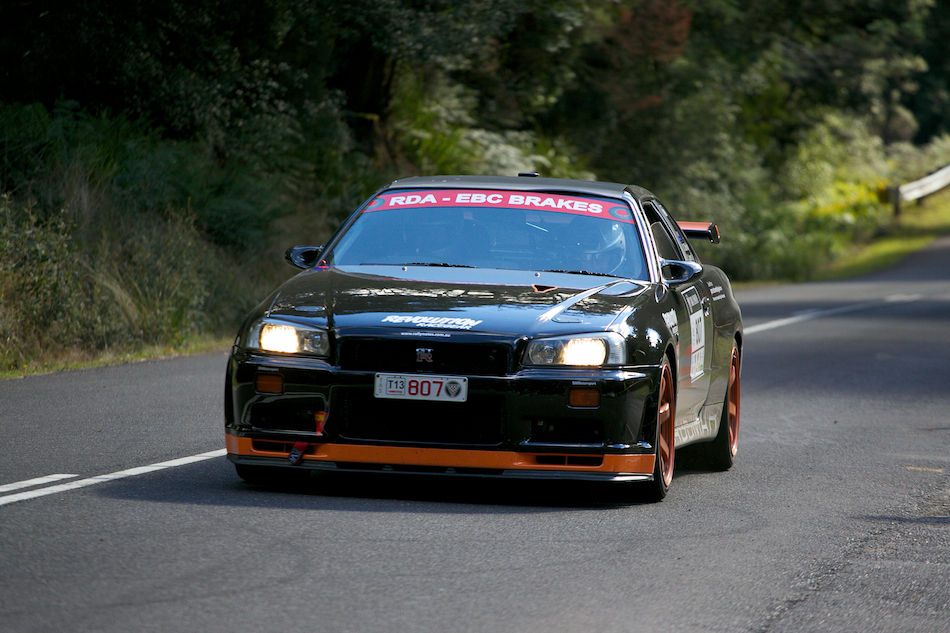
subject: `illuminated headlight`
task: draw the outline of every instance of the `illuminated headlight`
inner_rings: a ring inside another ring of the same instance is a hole
[[[329,352],[329,341],[326,331],[293,324],[262,320],[257,322],[250,330],[247,343],[248,348],[259,349],[265,351],[291,354],[302,353],[323,356],[327,356]]]
[[[530,365],[555,366],[588,366],[621,365],[626,361],[626,345],[622,336],[613,332],[607,333],[589,334],[540,339],[530,341],[525,352],[525,364]]]

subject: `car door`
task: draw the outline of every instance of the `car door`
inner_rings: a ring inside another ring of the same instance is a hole
[[[679,365],[677,379],[677,426],[685,425],[697,419],[709,393],[713,328],[711,316],[711,298],[705,273],[701,272],[685,282],[670,284],[679,336],[678,345]],[[643,204],[660,257],[664,259],[700,263],[682,232],[659,201],[652,199]]]

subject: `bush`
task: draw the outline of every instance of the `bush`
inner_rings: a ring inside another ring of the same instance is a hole
[[[253,169],[241,169],[238,161],[220,167],[199,143],[165,142],[144,126],[121,117],[91,116],[71,103],[61,103],[52,114],[37,105],[0,105],[0,181],[5,190],[0,211],[0,364],[20,367],[39,356],[52,358],[108,350],[128,350],[144,345],[178,345],[197,333],[234,329],[243,312],[257,301],[257,288],[244,282],[234,263],[237,258],[211,243],[215,239],[238,254],[261,242],[271,216],[268,211],[278,208],[270,178],[255,176]]]
[[[24,366],[44,349],[54,350],[75,347],[101,350],[123,328],[121,315],[103,300],[103,288],[91,283],[81,259],[72,246],[63,215],[44,221],[38,220],[29,208],[17,208],[11,204],[8,196],[4,196],[0,210],[0,360],[5,368]]]
[[[932,139],[926,146],[920,147],[905,143],[897,143],[890,146],[887,151],[888,161],[892,171],[892,184],[897,185],[914,181],[950,164],[950,135],[944,135]]]
[[[63,212],[42,222],[27,208],[15,206],[6,195],[0,207],[0,361],[3,367],[22,367],[39,355],[56,356],[71,350],[99,351],[128,349],[144,344],[178,344],[202,328],[208,293],[202,258],[203,246],[191,220],[180,216],[166,221],[139,215],[103,233],[96,251],[84,252],[77,247]]]
[[[800,140],[788,150],[783,163],[778,166],[770,188],[743,187],[736,204],[709,218],[720,222],[724,238],[721,248],[710,249],[708,260],[721,266],[736,280],[769,279],[802,280],[812,278],[822,267],[843,253],[848,245],[866,240],[887,229],[891,221],[890,209],[881,200],[879,191],[884,187],[891,169],[885,160],[885,152],[880,139],[872,135],[862,120],[831,113],[805,132]]]

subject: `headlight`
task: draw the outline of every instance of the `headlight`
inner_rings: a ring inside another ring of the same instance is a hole
[[[614,332],[577,335],[539,339],[530,341],[525,352],[525,364],[547,366],[589,366],[622,365],[626,358],[626,346],[623,336]]]
[[[249,331],[247,347],[265,351],[292,354],[301,353],[328,356],[329,352],[329,341],[326,331],[288,323],[266,320],[262,320],[255,323]]]

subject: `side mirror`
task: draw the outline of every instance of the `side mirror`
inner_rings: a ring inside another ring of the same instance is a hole
[[[323,250],[323,246],[297,246],[287,249],[284,255],[285,259],[288,263],[296,268],[304,270],[312,268],[318,261]]]
[[[671,285],[675,285],[684,283],[688,281],[703,270],[701,265],[693,262],[660,259],[662,278]]]

